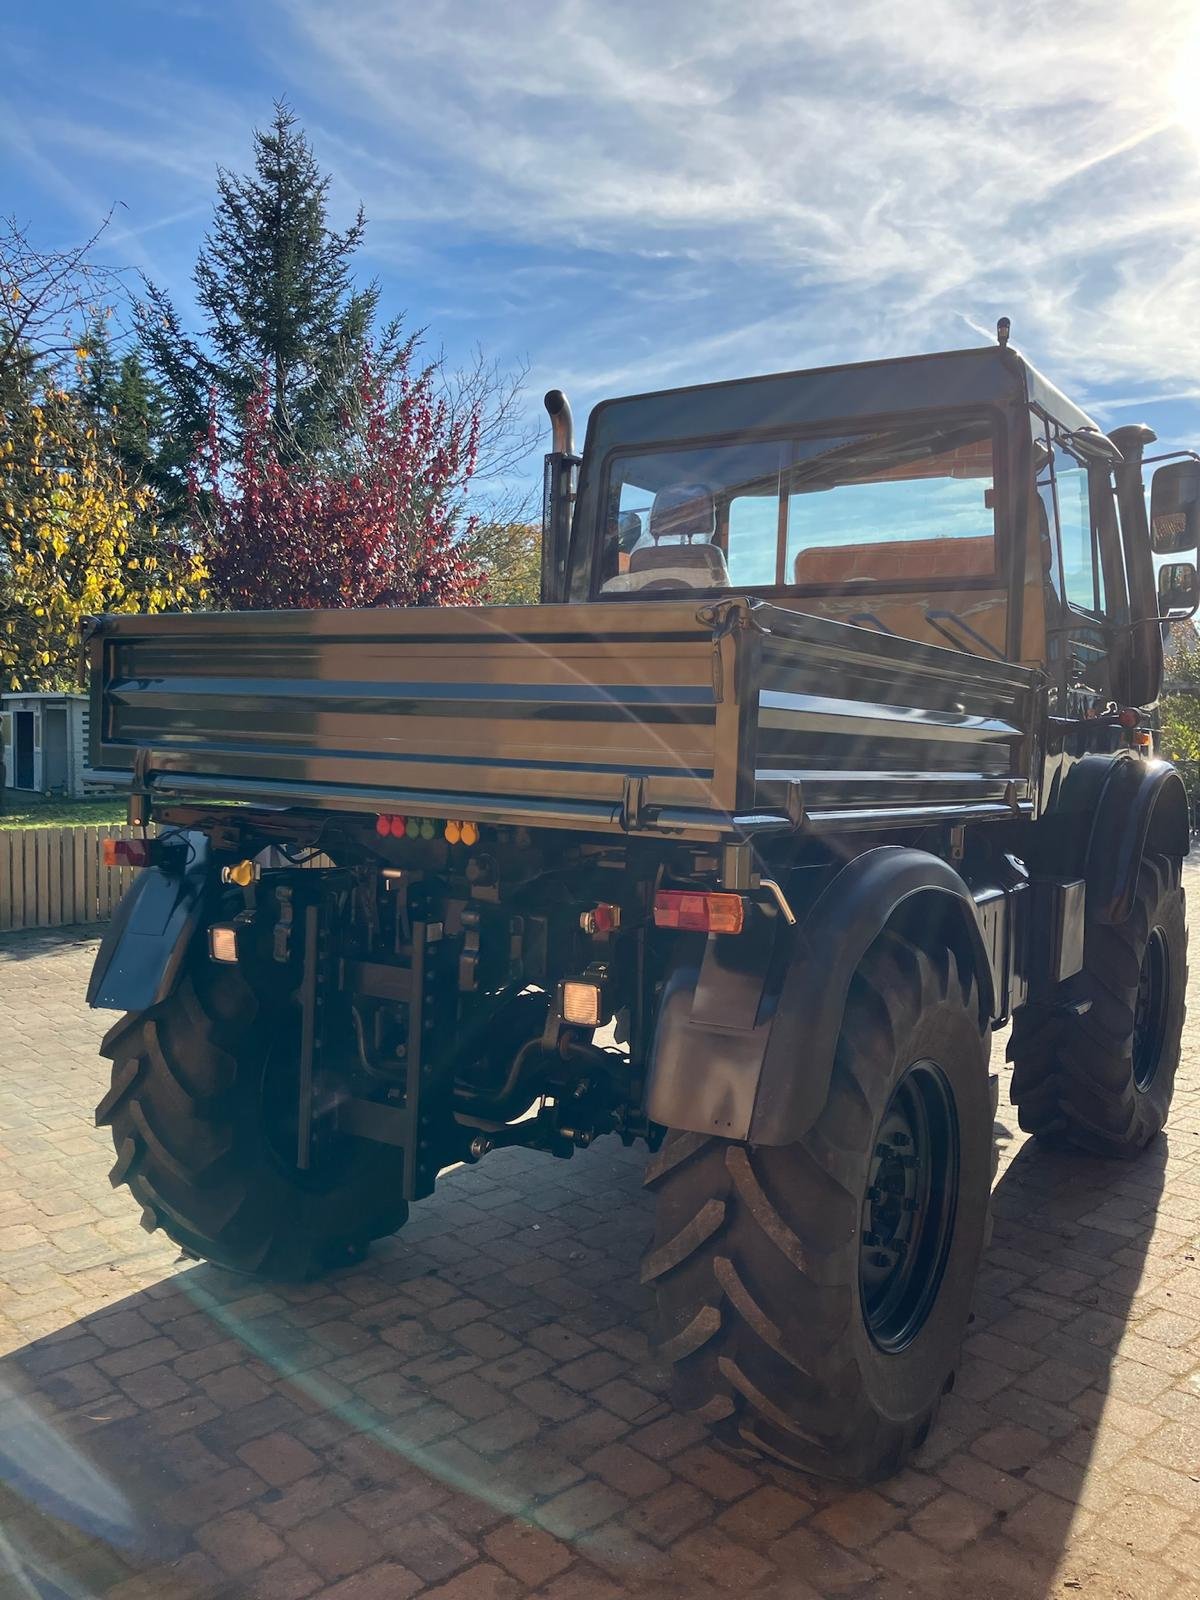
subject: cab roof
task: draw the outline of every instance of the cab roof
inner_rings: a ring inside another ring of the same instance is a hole
[[[817,425],[825,422],[865,420],[891,414],[932,409],[1036,404],[1069,430],[1099,431],[1095,423],[1011,347],[983,346],[969,349],[786,372],[641,394],[602,401],[593,409],[588,423],[586,460],[597,463],[618,445],[630,447]]]

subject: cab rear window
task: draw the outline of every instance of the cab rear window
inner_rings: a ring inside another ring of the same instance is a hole
[[[993,433],[987,418],[948,423],[910,422],[850,435],[719,442],[614,455],[610,465],[598,588],[601,597],[708,589],[779,588],[798,591],[860,585],[902,586],[940,580],[986,579],[995,573],[995,494]]]

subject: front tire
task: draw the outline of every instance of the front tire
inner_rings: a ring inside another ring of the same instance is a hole
[[[720,1440],[819,1475],[870,1483],[898,1470],[929,1433],[941,1395],[951,1386],[985,1239],[992,1166],[992,1102],[977,987],[949,949],[925,950],[889,930],[874,943],[852,982],[825,1108],[807,1137],[792,1146],[770,1149],[679,1131],[670,1134],[646,1175],[658,1198],[655,1238],[642,1270],[657,1294],[662,1353],[674,1364],[673,1399],[709,1422]]]
[[[162,1229],[188,1253],[231,1269],[279,1280],[302,1280],[362,1258],[370,1240],[395,1232],[406,1220],[407,1206],[400,1196],[402,1153],[389,1146],[345,1138],[317,1147],[317,1158],[307,1172],[295,1166],[295,1132],[286,1110],[296,1104],[293,1007],[263,1005],[236,971],[193,958],[173,995],[148,1012],[125,1015],[106,1035],[100,1052],[113,1061],[111,1089],[95,1112],[98,1125],[110,1124],[117,1158],[109,1177],[114,1186],[126,1183],[142,1209],[142,1226]]]
[[[1037,1003],[1021,1008],[1015,1015],[1008,1055],[1013,1062],[1012,1093],[1022,1129],[1044,1140],[1067,1142],[1097,1155],[1132,1158],[1161,1131],[1170,1109],[1186,1011],[1187,933],[1180,859],[1153,854],[1142,860],[1130,915],[1121,925],[1086,922],[1083,970],[1062,986],[1063,1004],[1054,1006]]]

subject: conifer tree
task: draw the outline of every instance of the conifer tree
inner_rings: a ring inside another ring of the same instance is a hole
[[[350,267],[366,226],[361,208],[344,232],[332,229],[328,217],[329,176],[322,172],[290,106],[280,101],[268,128],[254,132],[253,170],[242,175],[220,168],[213,223],[198,255],[193,278],[204,325],[198,337],[189,334],[166,292],[150,284],[135,317],[146,360],[167,401],[166,431],[175,444],[175,458],[166,462],[182,498],[192,441],[207,430],[211,396],[216,398],[226,459],[235,458],[241,420],[266,375],[272,392],[272,431],[281,457],[315,456],[336,447],[339,420],[353,399],[355,380],[370,341],[379,299],[378,285],[355,288]],[[374,340],[373,359],[384,380],[400,345],[398,324],[389,324]]]
[[[84,412],[91,417],[99,438],[103,440],[118,463],[127,482],[160,492],[171,487],[163,476],[163,398],[161,390],[148,373],[140,351],[135,348],[120,356],[114,351],[105,316],[97,314],[90,323],[79,352],[80,372],[74,392]]]

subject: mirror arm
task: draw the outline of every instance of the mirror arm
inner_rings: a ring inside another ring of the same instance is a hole
[[[1152,626],[1159,627],[1164,623],[1187,620],[1196,615],[1196,611],[1182,611],[1139,617],[1123,623],[1109,623],[1108,626],[1117,633],[1129,632],[1141,626]]]
[[[1200,452],[1188,449],[1181,449],[1150,456],[1143,457],[1142,464],[1146,465],[1171,460],[1188,459],[1200,462]]]

